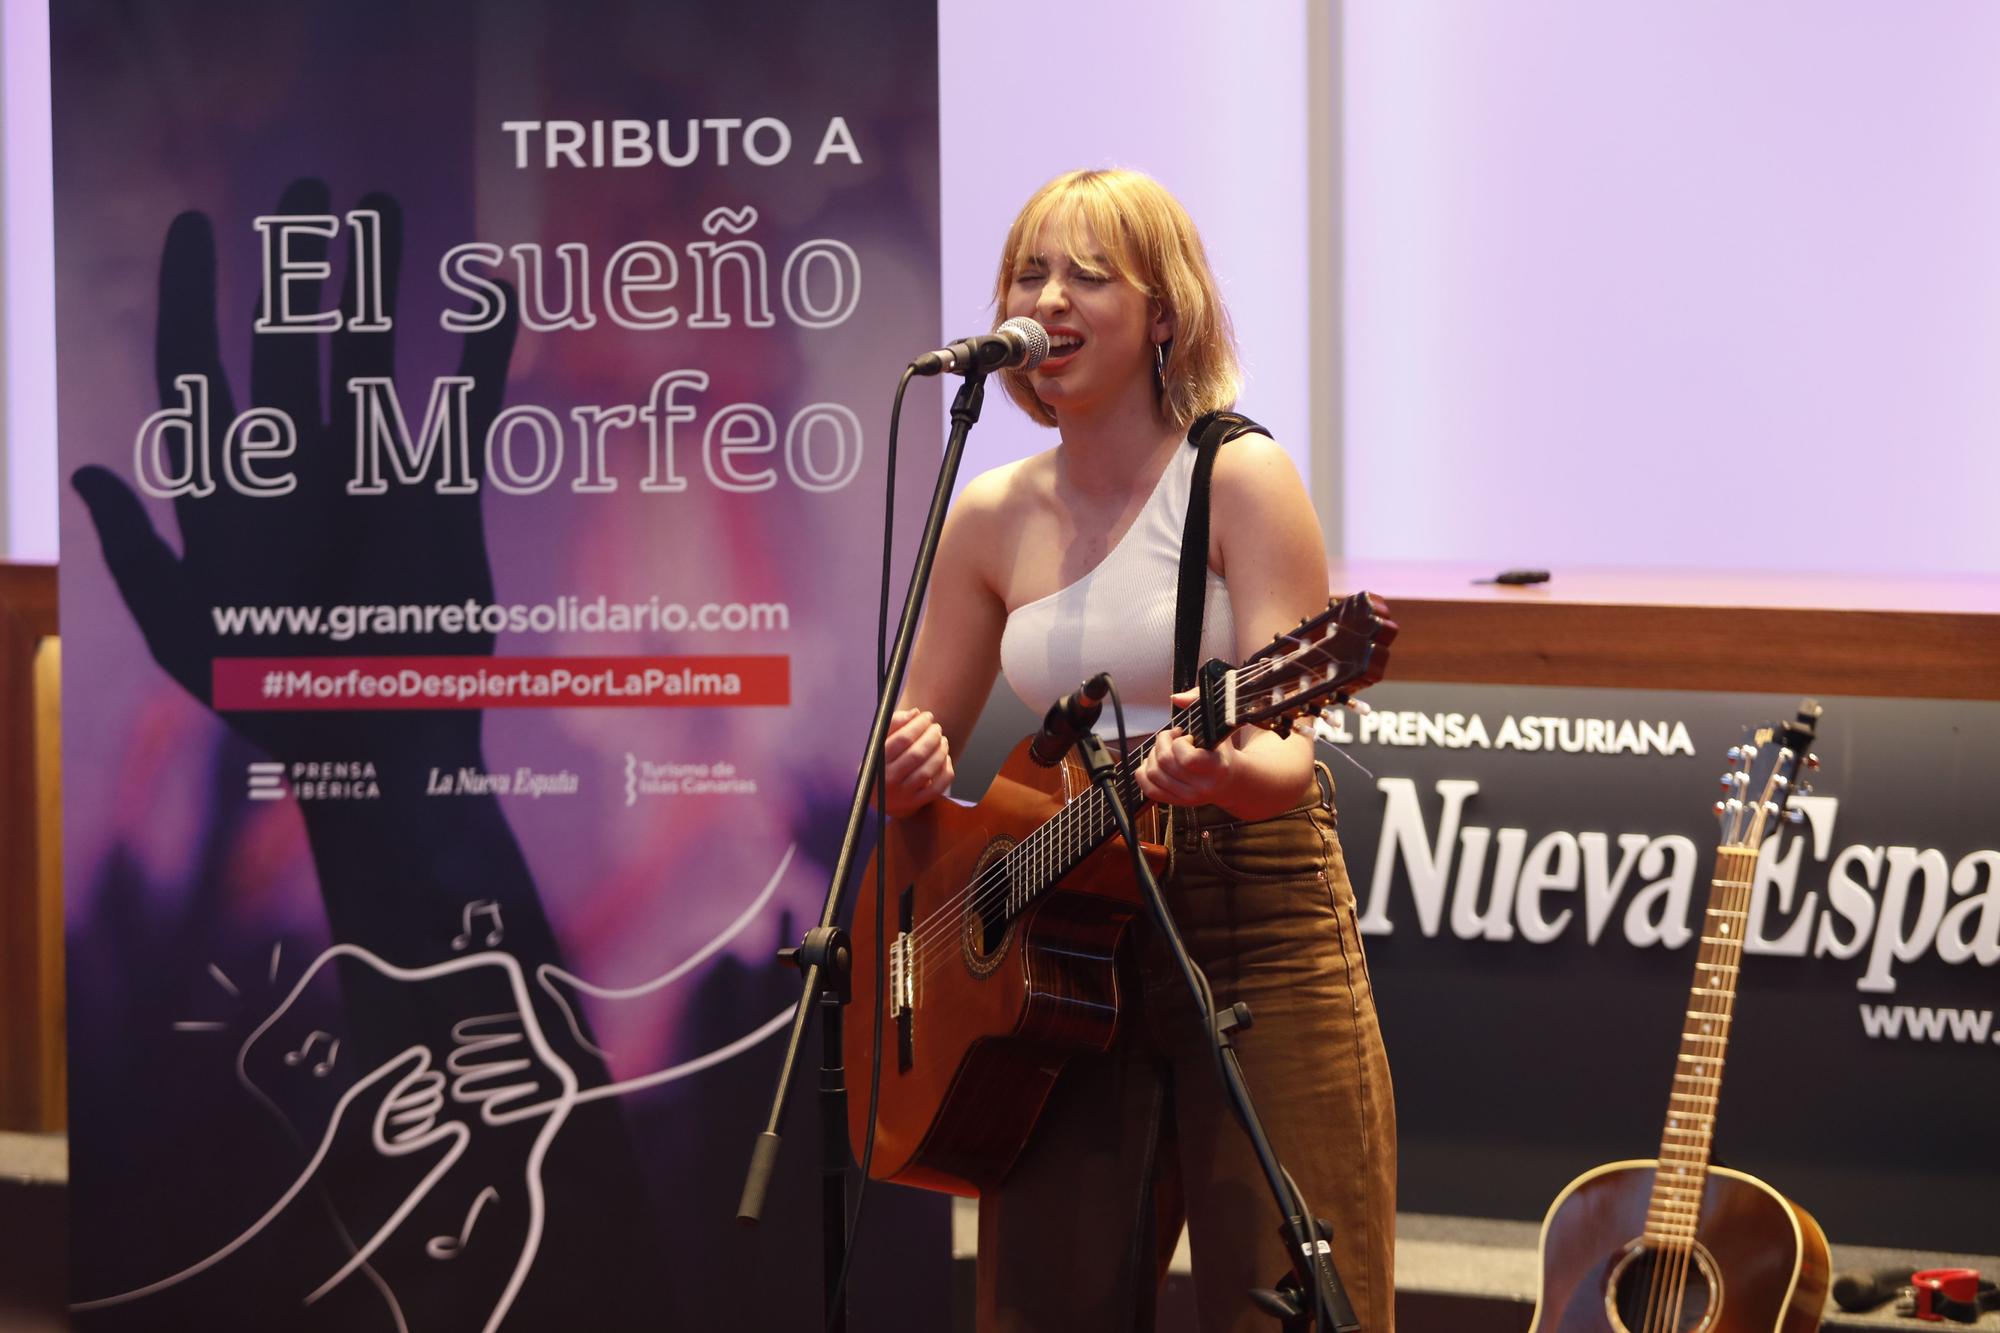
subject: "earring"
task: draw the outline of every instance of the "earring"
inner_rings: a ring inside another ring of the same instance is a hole
[[[1155,343],[1155,367],[1156,389],[1163,397],[1166,392],[1165,368],[1166,360],[1165,343]]]

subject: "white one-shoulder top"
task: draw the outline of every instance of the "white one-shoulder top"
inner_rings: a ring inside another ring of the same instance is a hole
[[[1181,547],[1197,451],[1187,444],[1177,450],[1146,504],[1119,542],[1093,570],[1063,589],[1011,611],[1001,639],[1001,669],[1014,693],[1037,715],[1098,671],[1111,673],[1125,709],[1127,730],[1134,741],[1164,727],[1170,715],[1174,632]],[[1234,657],[1233,620],[1224,578],[1208,570],[1200,660]],[[1114,741],[1118,735],[1113,711],[1107,704],[1096,728],[1098,736]]]

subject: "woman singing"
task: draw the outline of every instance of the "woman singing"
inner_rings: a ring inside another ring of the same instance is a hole
[[[943,794],[998,671],[1036,712],[1098,670],[1113,673],[1135,735],[1165,728],[1171,691],[1178,565],[1196,452],[1187,437],[1197,418],[1234,403],[1240,379],[1228,320],[1197,234],[1180,204],[1148,176],[1115,170],[1069,172],[1031,197],[1008,233],[995,288],[999,318],[1031,316],[1049,331],[1051,352],[1034,370],[1004,372],[1008,395],[1057,435],[1055,447],[983,474],[968,485],[945,524],[924,619],[887,750],[888,812],[903,816]],[[1137,776],[1146,797],[1174,809],[1166,899],[1220,1006],[1248,1001],[1255,1025],[1235,1038],[1250,1090],[1274,1147],[1316,1212],[1333,1223],[1335,1263],[1366,1333],[1391,1331],[1395,1145],[1392,1091],[1325,772],[1315,767],[1310,736],[1249,727],[1209,751],[1166,729]],[[1200,1016],[1148,919],[1135,924],[1118,1036],[1109,1054],[1070,1061],[1012,1174],[980,1200],[978,1296],[981,1333],[1107,1333],[1151,1329],[1156,1292],[1185,1218],[1204,1333],[1273,1329],[1245,1295],[1290,1271],[1274,1204],[1248,1142],[1228,1111]],[[1322,534],[1299,476],[1281,447],[1255,429],[1223,444],[1213,467],[1201,657],[1239,661],[1327,603]]]

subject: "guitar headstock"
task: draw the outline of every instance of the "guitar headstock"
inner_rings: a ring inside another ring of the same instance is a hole
[[[1810,793],[1808,774],[1819,762],[1810,752],[1822,708],[1814,699],[1802,700],[1794,721],[1754,728],[1727,752],[1731,769],[1721,777],[1725,795],[1714,807],[1721,824],[1721,847],[1757,851],[1782,818],[1797,822],[1804,813],[1789,803],[1794,795]]]
[[[1214,664],[1203,673],[1203,712],[1215,720],[1220,735],[1238,726],[1274,721],[1283,732],[1293,719],[1317,712],[1329,700],[1342,701],[1384,677],[1397,627],[1384,601],[1365,591],[1329,603],[1327,609],[1280,636],[1233,670]]]

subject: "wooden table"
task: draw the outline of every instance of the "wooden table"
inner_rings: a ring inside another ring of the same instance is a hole
[[[1347,560],[1331,564],[1331,585],[1338,594],[1364,588],[1385,598],[1403,632],[1393,648],[1392,680],[1411,681],[1733,691],[1779,690],[1807,694],[2000,700],[2000,576],[1885,577],[1830,575],[1769,575],[1599,569],[1559,570],[1548,583],[1519,587],[1475,583],[1498,572],[1490,566]]]

